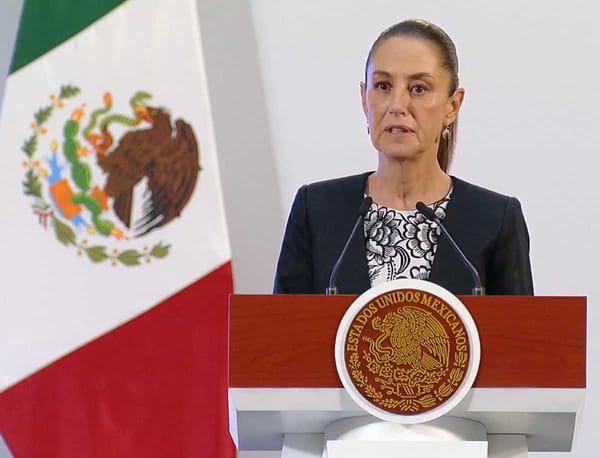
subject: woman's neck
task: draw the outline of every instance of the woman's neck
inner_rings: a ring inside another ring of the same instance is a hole
[[[446,196],[452,185],[452,180],[440,167],[437,161],[433,164],[426,164],[422,162],[396,161],[392,162],[380,160],[377,171],[368,177],[367,194],[371,196],[376,203],[387,207],[402,210],[411,210],[416,208],[416,203],[420,201],[430,205]]]

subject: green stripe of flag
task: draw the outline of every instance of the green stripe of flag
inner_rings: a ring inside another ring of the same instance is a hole
[[[21,17],[10,73],[13,73],[70,38],[96,21],[126,0],[25,0]]]

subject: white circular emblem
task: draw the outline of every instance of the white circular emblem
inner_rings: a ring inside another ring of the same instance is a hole
[[[427,281],[402,279],[375,286],[358,297],[343,316],[336,335],[335,354],[337,371],[344,387],[355,402],[367,412],[385,421],[408,424],[426,422],[442,416],[452,409],[466,396],[476,377],[480,360],[480,343],[476,325],[467,309],[455,295],[438,285]]]

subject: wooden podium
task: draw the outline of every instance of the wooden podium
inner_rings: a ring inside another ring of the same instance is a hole
[[[323,430],[335,420],[366,415],[343,390],[335,368],[334,344],[337,327],[343,315],[356,296],[284,295],[231,295],[230,300],[230,362],[229,375],[230,431],[239,450],[283,450],[295,443],[306,451],[305,457],[319,456],[323,446]],[[481,361],[478,374],[470,393],[447,415],[478,421],[487,428],[489,456],[523,456],[494,452],[511,444],[529,451],[570,451],[583,405],[586,383],[586,297],[463,296],[459,296],[477,323],[481,344]]]

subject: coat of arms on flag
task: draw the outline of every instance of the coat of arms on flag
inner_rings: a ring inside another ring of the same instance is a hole
[[[71,109],[71,115],[65,116],[70,100],[80,95],[80,88],[72,85],[63,85],[58,92],[50,95],[50,102],[34,111],[30,127],[33,132],[24,140],[21,150],[27,156],[22,164],[26,171],[23,182],[24,193],[33,198],[33,210],[43,228],[52,228],[57,240],[66,245],[74,245],[79,255],[85,254],[95,264],[109,259],[114,264],[135,265],[168,256],[170,245],[161,242],[139,249],[126,246],[128,241],[141,237],[166,225],[181,214],[194,192],[200,168],[198,143],[191,125],[183,119],[172,120],[166,108],[147,105],[152,94],[139,90],[129,99],[130,113],[118,113],[113,110],[113,100],[110,91],[103,94],[103,106],[93,109],[88,102],[81,102]],[[60,130],[52,131],[46,126],[57,116]],[[136,222],[132,221],[135,202],[142,212]],[[135,187],[142,187],[139,198],[134,200]],[[109,248],[107,238],[120,242]]]

